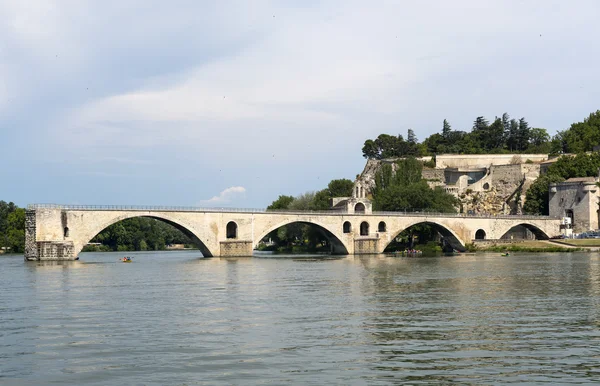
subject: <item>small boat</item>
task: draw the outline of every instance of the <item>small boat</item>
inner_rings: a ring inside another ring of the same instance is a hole
[[[502,253],[501,256],[510,256],[510,253],[508,252],[504,252],[506,253]]]
[[[132,262],[132,258],[130,257],[124,257],[120,259],[120,261],[126,263],[130,263]]]

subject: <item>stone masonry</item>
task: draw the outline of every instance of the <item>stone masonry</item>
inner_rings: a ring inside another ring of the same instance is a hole
[[[334,211],[324,212],[237,211],[189,210],[166,209],[154,210],[123,208],[102,209],[60,206],[50,207],[32,205],[26,216],[26,260],[48,260],[75,259],[90,240],[105,228],[124,219],[143,216],[165,221],[190,235],[204,256],[231,256],[250,255],[259,242],[272,231],[291,223],[311,224],[322,230],[329,240],[334,254],[380,253],[404,230],[416,224],[426,223],[438,228],[452,246],[464,251],[464,245],[471,242],[479,230],[484,230],[487,239],[499,239],[517,224],[529,227],[543,238],[559,234],[559,219],[546,217],[506,216],[472,216],[449,214],[432,216],[427,214],[375,213],[363,206],[360,211],[352,213]],[[235,229],[234,233],[229,233],[229,229]]]

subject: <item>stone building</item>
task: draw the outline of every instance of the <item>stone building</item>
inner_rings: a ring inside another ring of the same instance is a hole
[[[516,214],[521,213],[521,207],[525,200],[525,195],[530,186],[540,174],[540,164],[548,160],[548,154],[537,154],[461,155],[447,154],[435,156],[435,167],[431,168],[423,167],[422,177],[433,187],[440,186],[447,192],[459,198],[461,202],[461,211],[466,212],[496,214]],[[368,199],[375,184],[375,174],[383,164],[390,164],[395,171],[397,159],[374,160],[368,159],[363,171],[355,180],[354,195],[358,197]],[[425,157],[419,160],[426,162],[430,161],[432,157]]]
[[[596,230],[600,228],[599,221],[599,213],[600,191],[597,184],[599,180],[597,177],[584,177],[580,178],[572,178],[560,183],[551,184],[549,187],[549,216],[566,217],[570,218],[574,233],[579,233],[591,230]]]

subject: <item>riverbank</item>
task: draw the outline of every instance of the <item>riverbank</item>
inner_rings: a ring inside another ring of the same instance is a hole
[[[479,247],[473,245],[469,245],[469,251],[474,252],[478,251],[487,252],[555,252],[567,252],[584,251],[588,248],[584,248],[571,245],[560,245],[550,241],[544,240],[531,240],[512,244],[493,244],[489,246]]]

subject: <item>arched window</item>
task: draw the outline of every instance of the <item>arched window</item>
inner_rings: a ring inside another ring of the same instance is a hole
[[[65,238],[69,237],[69,229],[70,228],[66,227],[64,229],[64,238]]]
[[[365,205],[362,203],[357,203],[354,209],[355,213],[364,213],[365,211]]]
[[[484,230],[480,229],[476,231],[475,238],[477,240],[485,240],[486,236],[486,232]]]
[[[232,221],[228,223],[226,227],[226,235],[227,239],[233,239],[237,238],[237,224],[234,222]]]
[[[488,190],[489,188],[489,183],[485,182],[487,183],[484,183],[483,188],[484,190]]]
[[[347,221],[343,223],[343,233],[351,233],[351,223]]]
[[[378,227],[378,232],[386,232],[386,223],[384,221],[380,221],[382,222],[379,222]]]
[[[369,226],[368,222],[364,221],[366,222],[362,222],[360,226],[360,235],[363,236],[368,236],[369,234]]]

